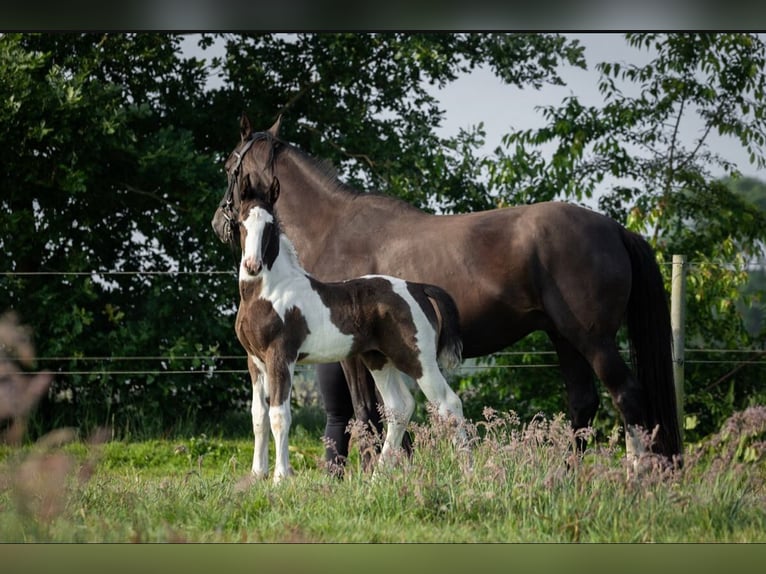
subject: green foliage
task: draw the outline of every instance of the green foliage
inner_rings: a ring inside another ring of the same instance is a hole
[[[566,411],[564,387],[553,348],[547,336],[541,332],[534,332],[507,352],[476,360],[476,364],[465,367],[457,383],[456,389],[463,403],[464,415],[471,420],[481,420],[485,407],[489,406],[500,411],[514,411],[524,420],[529,420],[539,413],[554,413]]]
[[[433,133],[445,113],[425,87],[431,85],[442,86],[480,65],[489,66],[508,84],[539,87],[548,82],[562,83],[556,69],[563,63],[584,66],[581,45],[557,35],[537,34],[319,34],[226,36],[227,57],[221,68],[227,83],[222,92],[236,91],[219,117],[235,117],[243,108],[249,111],[254,126],[269,126],[281,112],[291,119],[282,126],[283,137],[316,156],[334,162],[346,182],[359,190],[375,190],[397,196],[428,210],[439,204],[444,211],[476,210],[493,206],[479,177],[481,166],[474,154],[484,138],[481,126],[444,142]],[[231,141],[230,128],[225,136]]]
[[[74,272],[82,275],[16,275],[0,284],[0,307],[17,309],[23,321],[33,326],[40,356],[61,358],[46,362],[41,367],[64,374],[56,377],[50,400],[41,405],[39,418],[46,429],[55,424],[82,425],[113,424],[123,430],[129,421],[164,431],[191,413],[204,412],[214,418],[231,407],[231,388],[240,390],[234,396],[244,401],[246,386],[229,376],[207,380],[198,376],[195,392],[186,392],[191,375],[181,374],[178,381],[162,373],[176,366],[154,360],[110,361],[108,356],[149,357],[173,354],[233,354],[231,335],[232,286],[229,277],[184,275],[103,275],[101,270],[158,272],[174,265],[179,271],[215,267],[220,258],[211,237],[205,232],[221,180],[215,157],[195,142],[193,119],[206,107],[199,64],[179,57],[179,36],[155,34],[110,34],[22,35],[8,34],[1,37],[1,100],[19,103],[2,109],[5,191],[2,202],[6,270],[19,273]],[[108,374],[113,371],[150,371],[130,377]],[[106,361],[94,362],[87,357],[106,357]],[[183,369],[204,371],[188,364]]]
[[[766,256],[762,256],[756,260],[748,262],[748,273],[747,282],[743,291],[743,298],[739,303],[738,308],[743,315],[747,332],[756,340],[766,340]],[[758,208],[762,213],[766,213],[766,182],[753,178],[744,177],[734,180],[727,180],[726,185],[749,205]]]

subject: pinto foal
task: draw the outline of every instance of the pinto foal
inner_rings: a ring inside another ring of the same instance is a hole
[[[401,375],[405,373],[416,381],[428,400],[436,405],[440,415],[462,421],[462,402],[443,377],[438,365],[450,368],[460,365],[462,350],[457,307],[447,292],[436,286],[409,282],[391,276],[371,275],[340,282],[322,283],[307,273],[301,266],[293,246],[280,229],[273,210],[279,194],[279,182],[275,177],[269,185],[245,183],[241,190],[239,232],[242,255],[239,271],[240,303],[236,320],[236,333],[247,354],[254,388],[252,410],[254,441],[253,476],[264,477],[268,474],[268,443],[269,423],[276,445],[275,482],[292,473],[288,457],[288,435],[291,422],[290,397],[295,363],[328,363],[358,355],[371,372],[387,411],[387,431],[379,461],[386,461],[401,441],[416,404]]]

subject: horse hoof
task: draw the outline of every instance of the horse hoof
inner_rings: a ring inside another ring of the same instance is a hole
[[[290,466],[284,471],[278,471],[280,472],[275,471],[273,479],[274,484],[278,484],[282,481],[295,475],[294,471]]]
[[[268,471],[264,471],[255,469],[252,469],[251,474],[251,476],[254,481],[259,480],[263,480],[267,478],[268,476]]]

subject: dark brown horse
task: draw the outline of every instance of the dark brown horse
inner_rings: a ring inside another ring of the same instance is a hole
[[[681,453],[682,448],[677,417],[671,358],[672,354],[669,312],[661,274],[649,243],[611,219],[590,210],[562,202],[550,202],[458,215],[430,215],[392,197],[357,192],[341,183],[330,168],[278,138],[279,120],[266,132],[253,132],[247,118],[242,116],[240,143],[225,162],[230,185],[211,222],[220,240],[236,244],[234,221],[239,207],[234,190],[239,179],[248,174],[278,176],[282,191],[277,211],[284,230],[300,254],[302,266],[322,281],[333,281],[370,273],[383,273],[414,281],[439,285],[452,295],[459,309],[465,358],[479,356],[502,350],[534,330],[546,331],[556,349],[567,393],[569,412],[575,430],[590,425],[600,402],[592,373],[604,383],[624,420],[629,456],[640,450],[637,429],[656,430],[652,451],[672,457]],[[366,420],[375,407],[374,392],[367,378],[358,375],[360,366],[344,363],[357,418]],[[627,322],[634,369],[632,373],[619,353],[615,338],[623,319]]]

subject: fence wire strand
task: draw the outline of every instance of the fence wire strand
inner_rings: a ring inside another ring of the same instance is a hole
[[[143,356],[61,356],[37,357],[39,363],[62,362],[73,362],[112,363],[136,361],[196,361],[212,363],[200,370],[164,369],[149,370],[145,369],[121,370],[98,369],[89,371],[79,370],[56,370],[55,375],[116,375],[123,376],[134,375],[180,375],[193,374],[209,376],[216,374],[247,374],[247,369],[226,369],[216,367],[215,363],[222,361],[246,361],[246,355],[195,356],[147,355]],[[207,270],[102,270],[80,271],[6,271],[2,272],[5,277],[65,276],[83,277],[102,276],[188,276],[201,275],[206,276],[237,275],[236,269],[211,269]],[[516,357],[525,355],[538,356],[556,356],[554,350],[526,351],[505,350],[481,358],[481,362],[461,365],[456,371],[461,372],[474,372],[492,369],[545,368],[558,368],[559,364],[555,362],[512,364],[492,364],[492,357]],[[737,354],[746,354],[760,356],[766,354],[766,350],[747,349],[686,348],[684,353]],[[752,359],[743,362],[742,358],[720,359],[687,359],[684,364],[744,364],[757,366],[766,364],[766,359]],[[730,266],[728,262],[686,261],[686,267],[697,267],[707,265]],[[659,265],[672,266],[672,261],[663,261]],[[629,354],[629,350],[621,350],[623,355]]]

